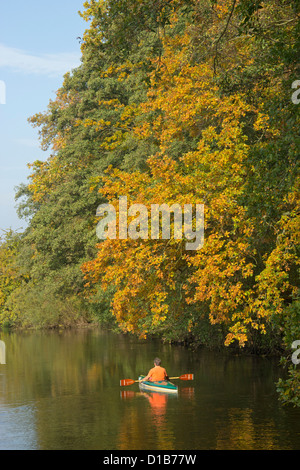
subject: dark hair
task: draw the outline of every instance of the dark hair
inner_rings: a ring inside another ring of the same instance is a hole
[[[158,366],[160,366],[161,362],[162,361],[158,358],[155,358],[154,360],[154,364]]]

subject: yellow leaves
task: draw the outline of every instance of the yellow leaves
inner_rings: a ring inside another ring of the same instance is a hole
[[[90,119],[81,120],[77,119],[75,122],[75,126],[83,125],[85,127],[93,127],[97,131],[104,129],[105,127],[109,127],[111,124],[111,122],[110,121],[106,121],[102,119],[98,120],[94,120],[89,118]]]
[[[233,341],[237,340],[239,344],[240,347],[244,347],[248,339],[246,332],[246,328],[240,327],[241,326],[237,323],[233,329],[232,327],[232,332],[227,335],[225,342],[225,346],[229,346]]]
[[[222,0],[219,2],[214,4],[214,11],[218,20],[226,19],[227,16],[230,10],[230,3],[227,1]]]
[[[300,218],[298,212],[299,206],[291,194],[287,199],[294,202],[294,208],[290,212],[283,215],[281,219],[277,224],[277,242],[275,248],[266,256],[265,263],[265,267],[256,278],[253,288],[246,294],[247,307],[242,310],[238,310],[232,317],[234,323],[226,340],[226,344],[230,344],[236,338],[242,346],[245,342],[245,336],[247,327],[257,330],[262,334],[266,334],[266,326],[272,317],[276,316],[280,318],[286,310],[286,299],[297,295],[298,289],[296,272],[299,267],[300,263],[297,253],[297,245],[299,248]],[[246,270],[245,275],[251,274]]]
[[[39,202],[45,201],[45,199],[51,192],[55,188],[59,185],[66,175],[70,169],[61,163],[58,156],[51,156],[48,160],[44,162],[40,161],[36,161],[32,164],[28,164],[28,167],[33,169],[33,173],[29,176],[30,182],[27,187],[31,192],[34,201]]]
[[[12,293],[19,288],[23,281],[28,281],[28,276],[21,270],[16,258],[18,253],[18,245],[19,243],[18,236],[10,230],[6,232],[5,236],[0,236],[0,326],[6,322],[13,324],[17,319],[16,315],[11,310],[9,305],[9,300]]]
[[[256,120],[254,123],[254,128],[255,130],[268,129],[269,125],[269,116],[266,115],[260,112],[259,112],[257,116]]]
[[[107,289],[110,286],[114,285],[116,289],[112,302],[113,312],[120,326],[127,331],[134,331],[143,336],[150,330],[157,327],[165,322],[169,312],[169,306],[167,300],[169,288],[174,289],[174,282],[171,276],[165,271],[164,266],[168,259],[167,253],[160,250],[162,245],[149,242],[145,243],[132,240],[107,240],[98,246],[98,254],[95,260],[85,264],[82,268],[88,283],[100,282],[103,289]]]
[[[295,273],[299,267],[300,263],[297,251],[299,247],[300,219],[299,212],[299,199],[292,211],[283,215],[277,226],[277,243],[275,247],[266,259],[265,268],[257,278],[257,296],[254,302],[254,307],[259,317],[268,317],[274,314],[278,315],[282,314],[285,308],[285,300],[287,296],[296,296],[298,289]]]
[[[55,173],[48,172],[53,161],[54,164],[54,159],[50,162],[52,163],[46,162],[37,161],[32,164],[28,164],[28,168],[34,168],[34,173],[30,177],[32,183],[27,186],[32,193],[34,201],[39,202],[43,200],[46,195],[50,192],[53,181],[55,177]]]
[[[280,135],[280,129],[276,128],[273,123],[273,127],[270,126],[270,117],[264,113],[258,111],[256,120],[253,126],[256,131],[261,131],[264,135],[269,137],[270,138],[275,138],[275,137]]]
[[[254,64],[254,39],[244,36],[237,37],[237,17],[226,25],[233,5],[223,0],[214,3],[205,33],[201,38],[214,52],[202,50],[202,55],[195,50],[199,43],[199,31],[194,30],[192,25],[179,34],[175,34],[176,14],[172,19],[173,23],[164,31],[162,55],[153,59],[153,68],[146,103],[125,106],[114,100],[98,102],[106,109],[119,111],[117,122],[90,120],[82,123],[101,133],[101,146],[108,149],[118,147],[127,131],[139,139],[157,143],[158,152],[147,160],[147,172],[126,172],[110,168],[101,182],[100,194],[117,207],[118,196],[127,196],[128,204],[143,203],[149,210],[150,204],[173,203],[205,203],[205,243],[201,252],[185,253],[182,243],[163,240],[155,241],[107,240],[98,245],[97,258],[83,267],[87,282],[101,284],[102,288],[114,287],[115,291],[112,301],[113,313],[125,330],[138,332],[142,336],[180,320],[189,307],[197,311],[196,318],[200,322],[203,309],[213,325],[221,322],[228,328],[227,345],[237,340],[242,347],[246,344],[249,329],[265,333],[270,314],[282,312],[285,293],[295,292],[289,277],[289,271],[296,262],[292,247],[296,240],[296,219],[292,213],[281,220],[276,248],[268,255],[265,268],[259,277],[253,278],[259,268],[256,258],[255,221],[251,219],[241,201],[247,200],[246,187],[251,137],[254,133],[261,144],[278,135],[278,130],[265,110],[265,99],[281,88],[281,79],[263,89],[263,81],[258,81],[257,88],[249,92],[239,81],[238,70],[252,81]],[[125,63],[119,67],[114,65],[101,72],[103,77],[113,77],[125,83],[131,70],[140,65]],[[217,68],[225,68],[228,75],[233,71],[233,78],[229,82],[229,91],[215,75],[214,55],[218,56]],[[225,43],[217,43],[226,26]],[[193,322],[188,319],[184,325],[191,332]],[[289,198],[289,203],[295,204],[296,195]],[[201,14],[202,5],[198,5],[197,13]]]
[[[154,112],[156,117],[151,123],[144,121],[133,130],[141,138],[156,137],[160,143],[159,152],[148,159],[149,173],[129,173],[109,168],[99,192],[114,204],[120,195],[128,196],[128,203],[142,203],[147,207],[155,203],[205,203],[207,234],[204,247],[199,253],[183,254],[181,244],[167,241],[129,241],[107,240],[98,246],[97,259],[83,267],[86,278],[92,282],[100,282],[103,289],[113,284],[116,289],[112,304],[114,314],[123,327],[143,334],[150,329],[158,328],[188,304],[209,304],[211,323],[229,322],[233,312],[244,309],[247,300],[242,281],[252,275],[253,267],[248,259],[249,247],[245,237],[251,233],[251,223],[246,221],[245,212],[236,202],[243,190],[244,172],[243,165],[248,153],[241,124],[245,115],[250,109],[241,95],[221,97],[213,79],[213,70],[209,64],[190,65],[185,52],[191,43],[187,33],[171,39],[166,37],[164,59],[169,65],[162,69],[159,81],[153,75],[148,100],[137,109],[126,107],[121,115],[125,122],[141,112]],[[168,156],[168,148],[173,140],[184,139],[184,133],[198,139],[197,150],[184,154],[178,162]],[[171,297],[178,298],[177,286],[181,275],[180,267],[190,267],[177,303]]]

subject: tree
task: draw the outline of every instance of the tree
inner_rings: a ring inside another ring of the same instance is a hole
[[[8,229],[2,236],[0,240],[0,267],[1,271],[0,282],[0,326],[10,326],[15,324],[18,320],[17,316],[11,310],[9,307],[9,299],[12,294],[22,283],[27,281],[28,276],[16,262],[17,255],[20,247],[21,235]]]
[[[30,276],[30,281],[15,290],[15,307],[24,312],[24,300],[28,308],[38,296],[37,305],[50,298],[59,305],[66,300],[76,312],[96,312],[99,318],[113,317],[123,330],[141,335],[158,334],[163,338],[205,344],[222,340],[228,346],[250,347],[253,351],[287,350],[289,343],[298,333],[299,246],[297,239],[299,228],[299,108],[292,100],[292,85],[299,75],[299,2],[295,0],[240,1],[138,0],[90,0],[81,16],[90,23],[82,39],[82,65],[66,75],[54,101],[50,101],[47,111],[30,118],[31,123],[38,127],[43,148],[51,148],[51,157],[44,162],[34,162],[28,184],[21,187],[18,194],[22,199],[19,211],[31,219],[18,250],[18,262]],[[150,239],[106,240],[96,244],[97,205],[105,202],[116,204],[121,196],[126,196],[128,204],[141,203],[150,211],[151,204],[205,204],[205,245],[200,251],[185,251],[185,239],[157,240]],[[292,370],[292,380],[286,383],[288,399],[293,400],[292,388],[297,386],[298,374]]]

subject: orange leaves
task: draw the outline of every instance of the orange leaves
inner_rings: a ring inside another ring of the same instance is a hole
[[[148,208],[153,204],[205,204],[205,221],[204,246],[200,251],[186,252],[182,242],[173,240],[107,240],[98,245],[97,259],[85,264],[83,271],[88,282],[101,285],[103,289],[113,288],[112,307],[114,315],[125,330],[137,332],[142,336],[181,324],[186,334],[192,332],[194,324],[200,324],[206,314],[212,324],[225,324],[228,332],[226,344],[236,341],[245,346],[250,329],[264,333],[272,311],[281,312],[285,293],[294,291],[287,273],[295,261],[293,250],[296,230],[296,218],[291,213],[279,223],[277,245],[267,258],[265,268],[259,276],[262,260],[257,261],[256,222],[249,216],[247,204],[252,195],[246,194],[251,144],[258,141],[257,146],[265,145],[264,139],[276,138],[278,133],[264,106],[264,98],[274,90],[280,89],[280,84],[276,83],[265,91],[261,90],[264,80],[258,82],[254,93],[264,92],[255,100],[245,84],[240,83],[239,70],[256,86],[254,70],[253,39],[246,36],[237,36],[239,18],[231,17],[235,3],[222,1],[214,3],[208,16],[203,18],[205,34],[199,39],[199,31],[190,24],[182,33],[175,34],[176,14],[172,19],[173,23],[164,31],[162,55],[152,60],[153,70],[149,78],[150,85],[146,101],[136,106],[124,106],[118,124],[122,124],[135,138],[157,146],[157,153],[148,156],[146,172],[127,172],[110,168],[101,180],[100,194],[113,204],[122,196],[127,196],[129,204],[142,203]],[[229,75],[234,70],[233,76],[225,86],[215,72],[223,67]],[[126,80],[126,68],[106,71],[119,74],[120,80]],[[207,14],[203,5],[197,4],[194,14],[199,16]],[[196,50],[198,44],[202,54]]]
[[[145,336],[147,330],[165,320],[168,308],[164,303],[167,293],[163,285],[158,283],[158,278],[165,277],[161,268],[164,258],[163,252],[157,255],[151,244],[130,240],[107,240],[100,245],[97,257],[94,261],[87,263],[83,266],[83,271],[87,280],[93,283],[100,280],[102,288],[106,289],[113,285],[116,290],[112,303],[113,312],[120,326],[126,331],[134,331]],[[146,321],[151,312],[152,318],[151,322]],[[146,324],[142,326],[145,318]]]
[[[144,335],[151,331],[157,331],[166,324],[172,325],[191,306],[209,305],[211,323],[230,323],[232,315],[238,310],[244,310],[247,301],[243,282],[252,275],[253,266],[249,259],[249,247],[247,239],[252,229],[251,222],[246,220],[245,210],[238,205],[238,198],[243,193],[244,175],[244,163],[248,150],[242,130],[243,117],[251,110],[240,95],[220,96],[213,78],[213,70],[209,63],[191,65],[188,61],[190,40],[187,32],[181,36],[166,37],[163,61],[166,65],[161,68],[159,79],[153,74],[147,102],[141,105],[136,113],[144,114],[145,119],[133,130],[141,139],[156,138],[160,144],[159,153],[148,158],[148,173],[127,173],[120,170],[109,168],[99,191],[110,203],[116,202],[121,195],[127,196],[129,203],[141,203],[148,207],[154,203],[205,204],[205,246],[200,252],[185,252],[182,243],[174,240],[145,241],[137,240],[107,240],[98,245],[98,254],[96,259],[84,265],[83,271],[88,282],[101,284],[104,289],[114,285],[115,292],[112,302],[113,312],[122,328]],[[197,149],[186,152],[176,161],[168,155],[169,145],[187,138],[197,139]],[[191,319],[187,318],[186,329],[191,330]],[[149,111],[155,118],[148,122],[147,118]]]
[[[215,232],[206,236],[204,248],[198,253],[189,259],[190,264],[195,268],[194,272],[189,278],[187,284],[194,285],[193,295],[189,295],[188,300],[189,304],[195,304],[203,302],[209,302],[210,308],[210,318],[212,323],[218,323],[223,322],[228,323],[232,320],[232,316],[236,311],[245,309],[247,305],[247,293],[244,287],[244,280],[251,276],[253,271],[253,264],[247,260],[251,252],[247,242],[243,240],[241,228],[239,227],[236,235],[229,233],[223,236]],[[241,227],[245,222],[240,223]],[[188,285],[185,289],[189,290]]]

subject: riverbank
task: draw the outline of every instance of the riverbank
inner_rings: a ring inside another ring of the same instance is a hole
[[[212,351],[221,352],[224,354],[245,356],[245,355],[265,357],[276,357],[280,358],[286,352],[284,348],[279,346],[271,350],[263,345],[260,347],[246,344],[243,348],[237,344],[233,344],[227,346],[219,338],[217,343],[202,343],[195,337],[191,335],[187,338],[182,340],[166,338],[163,336],[151,334],[145,340],[152,340],[161,342],[163,344],[168,344],[175,346],[183,347],[193,352],[196,352],[205,349]],[[0,331],[5,333],[14,332],[30,333],[39,332],[59,332],[87,330],[98,330],[105,331],[109,333],[121,335],[138,340],[140,340],[139,336],[133,333],[127,332],[123,332],[117,325],[109,326],[103,326],[100,322],[95,319],[94,321],[87,321],[82,319],[77,322],[70,324],[58,324],[46,327],[30,326],[14,326],[16,327],[4,326],[0,327]]]

